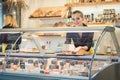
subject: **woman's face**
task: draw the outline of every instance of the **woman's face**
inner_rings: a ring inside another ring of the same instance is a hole
[[[72,18],[73,24],[75,27],[78,26],[82,26],[82,23],[83,19],[80,15],[79,13],[76,13],[72,15]]]

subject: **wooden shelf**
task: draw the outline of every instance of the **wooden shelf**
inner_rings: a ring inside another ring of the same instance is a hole
[[[103,22],[105,23],[99,22],[95,22],[97,23],[86,23],[89,25],[102,25],[103,24],[108,25],[106,24],[111,25],[114,23],[110,22]]]
[[[75,3],[65,4],[65,6],[71,7],[75,6],[79,6],[92,5],[96,5],[109,4],[113,4],[120,3],[120,1],[109,1],[107,2],[95,2],[83,3]]]
[[[29,19],[34,19],[47,20],[53,20],[62,19],[66,19],[68,18],[58,17],[29,17]]]

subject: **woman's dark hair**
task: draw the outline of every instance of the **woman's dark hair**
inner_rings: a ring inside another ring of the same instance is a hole
[[[74,14],[79,13],[81,17],[83,17],[83,13],[80,11],[79,10],[75,10],[75,12],[74,10],[72,14]]]

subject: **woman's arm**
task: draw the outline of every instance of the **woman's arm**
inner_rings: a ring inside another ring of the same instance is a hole
[[[89,33],[87,37],[86,43],[84,44],[88,47],[87,51],[89,51],[93,43],[93,41],[94,33],[92,32],[93,33]]]
[[[80,47],[76,47],[73,51],[73,52],[77,52],[82,49],[86,51],[88,50],[88,47],[86,46],[78,46]]]
[[[85,35],[86,35],[85,41],[84,45],[85,44],[84,46],[79,46],[75,48],[73,52],[77,52],[82,49],[86,51],[89,51],[91,47],[92,46],[94,33],[88,33],[90,34],[86,33]]]
[[[66,35],[66,39],[65,44],[71,44],[71,37],[70,33],[67,33]]]

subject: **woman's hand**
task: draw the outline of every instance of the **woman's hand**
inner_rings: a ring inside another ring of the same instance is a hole
[[[81,48],[81,46],[78,47],[73,50],[74,53],[77,53]]]
[[[80,46],[76,48],[72,51],[75,53],[77,53],[79,50],[84,49],[82,50],[87,50],[89,48],[86,46]]]

